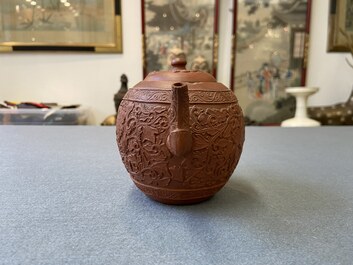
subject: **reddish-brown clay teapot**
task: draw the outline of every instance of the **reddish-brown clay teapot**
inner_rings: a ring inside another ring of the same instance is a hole
[[[205,200],[212,196],[224,186],[235,169],[240,157],[244,140],[244,124],[242,112],[233,93],[220,83],[217,83],[213,76],[204,72],[184,70],[186,63],[184,59],[177,58],[172,61],[173,71],[152,72],[144,80],[128,91],[120,105],[117,118],[117,142],[123,162],[132,179],[138,188],[150,197],[160,202],[170,204],[190,204]]]

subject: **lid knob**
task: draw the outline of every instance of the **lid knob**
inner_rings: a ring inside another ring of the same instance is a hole
[[[172,70],[183,70],[187,69],[185,67],[187,63],[185,58],[183,57],[178,57],[174,58],[171,62],[172,68]]]

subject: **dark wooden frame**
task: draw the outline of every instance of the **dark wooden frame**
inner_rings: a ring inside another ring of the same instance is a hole
[[[115,47],[87,46],[74,46],[64,45],[66,46],[58,45],[59,46],[53,45],[26,45],[18,44],[14,43],[13,45],[0,45],[0,52],[16,52],[20,51],[24,52],[35,51],[42,51],[46,52],[51,51],[74,52],[85,52],[108,53],[122,53],[123,49],[122,40],[122,27],[121,4],[121,0],[111,0],[114,1],[115,25]]]
[[[213,41],[212,62],[211,73],[215,78],[217,74],[218,53],[219,37],[218,33],[219,27],[219,0],[213,0],[214,2],[214,22]],[[141,0],[141,17],[142,39],[142,53],[143,76],[146,77],[148,73],[147,70],[147,62],[148,64],[146,57],[146,34],[145,13],[145,0]]]
[[[327,50],[330,52],[348,52],[350,51],[347,37],[349,36],[353,41],[353,31],[348,33],[344,31],[340,27],[340,25],[345,18],[345,14],[343,14],[345,10],[343,4],[347,0],[330,0],[329,18],[328,33],[328,41]]]

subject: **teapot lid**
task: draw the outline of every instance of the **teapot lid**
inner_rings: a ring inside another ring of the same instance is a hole
[[[187,63],[184,57],[175,57],[171,63],[172,67],[172,71],[155,71],[148,74],[144,81],[165,81],[188,82],[192,83],[195,82],[217,82],[215,78],[212,75],[202,71],[196,70],[186,70],[185,66]]]

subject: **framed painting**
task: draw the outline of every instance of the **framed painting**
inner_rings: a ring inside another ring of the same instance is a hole
[[[107,0],[103,1],[99,0],[0,0],[0,52],[29,51],[82,51],[101,52],[122,53],[122,48],[121,3],[120,0]]]
[[[143,74],[145,76],[152,71],[169,69],[172,58],[182,55],[186,57],[188,69],[206,71],[216,76],[218,51],[218,10],[219,0],[141,0],[142,12],[143,66]]]
[[[311,0],[234,0],[233,33],[233,54],[232,58],[230,87],[235,93],[243,110],[247,124],[277,125],[294,114],[295,102],[294,98],[288,96],[285,92],[285,87],[304,86],[306,78],[306,71],[310,22]]]
[[[328,46],[328,51],[341,52],[346,52],[350,51],[349,46],[353,44],[353,0],[330,0],[330,12],[329,23]]]

